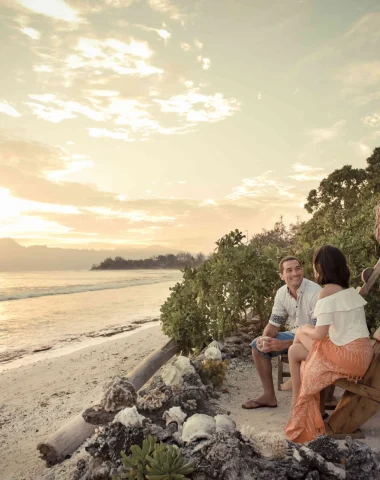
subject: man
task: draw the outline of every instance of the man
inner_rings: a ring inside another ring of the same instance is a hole
[[[313,314],[321,286],[303,277],[302,267],[298,259],[294,257],[286,257],[279,263],[279,270],[280,278],[286,283],[276,293],[274,304],[269,322],[263,332],[263,336],[270,337],[264,340],[260,336],[251,343],[253,359],[261,380],[264,392],[256,399],[245,402],[242,407],[248,409],[255,409],[265,407],[278,407],[273,383],[271,359],[283,353],[287,353],[294,340],[296,330],[298,326],[309,323],[315,325]],[[278,331],[288,322],[289,331],[283,332]]]

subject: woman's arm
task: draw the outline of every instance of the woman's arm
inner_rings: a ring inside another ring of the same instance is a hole
[[[314,327],[312,325],[308,324],[300,327],[300,331],[305,334],[309,336],[311,339],[316,340],[321,340],[325,338],[328,334],[329,329],[329,325],[326,325]]]

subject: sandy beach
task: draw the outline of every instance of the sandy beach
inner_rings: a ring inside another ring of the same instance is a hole
[[[117,374],[125,375],[153,350],[164,343],[166,339],[158,326],[136,332],[127,337],[110,341],[66,355],[6,371],[0,374],[0,443],[1,447],[0,470],[2,480],[36,480],[42,478],[70,478],[70,462],[62,467],[50,470],[46,469],[44,463],[40,458],[36,447],[45,437],[56,430],[71,417],[81,412],[100,398],[104,384]]]
[[[83,449],[62,464],[50,469],[46,468],[36,449],[37,444],[67,421],[71,416],[75,416],[100,398],[104,384],[117,374],[126,375],[146,356],[154,349],[167,341],[158,326],[141,330],[121,339],[116,339],[66,355],[13,369],[0,374],[0,444],[2,448],[0,459],[1,480],[70,480],[76,463],[84,453]],[[291,398],[291,392],[278,392],[279,407],[275,409],[243,410],[240,405],[247,399],[260,393],[260,384],[253,363],[249,361],[232,360],[225,384],[226,393],[221,394],[220,401],[222,408],[230,412],[238,427],[248,423],[257,428],[257,432],[266,431],[282,430],[288,418]],[[379,448],[380,428],[380,419],[379,414],[363,428],[366,438],[366,442],[374,448]]]

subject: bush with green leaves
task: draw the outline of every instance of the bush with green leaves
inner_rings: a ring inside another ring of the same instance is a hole
[[[183,272],[183,280],[172,288],[172,293],[161,308],[161,319],[164,333],[179,343],[183,353],[187,354],[195,349],[202,350],[212,339],[221,340],[236,330],[240,322],[244,321],[248,312],[258,316],[265,323],[270,313],[275,292],[281,283],[277,270],[279,252],[278,248],[269,246],[261,247],[254,244],[246,244],[242,233],[236,230],[218,240],[215,252],[198,269],[186,268]]]
[[[144,440],[142,446],[133,445],[130,450],[131,454],[128,456],[125,452],[121,452],[122,461],[125,472],[118,476],[113,476],[113,480],[120,480],[124,479],[133,480],[184,480],[188,478],[187,475],[191,474],[194,470],[193,466],[190,462],[186,462],[180,449],[175,446],[158,443],[156,436],[148,435]]]

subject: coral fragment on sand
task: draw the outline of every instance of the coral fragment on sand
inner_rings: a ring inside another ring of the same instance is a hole
[[[182,411],[181,407],[177,406],[175,406],[164,412],[163,417],[167,425],[172,424],[170,423],[175,423],[179,426],[183,424],[187,416],[187,414]]]
[[[139,396],[137,400],[137,405],[138,409],[152,411],[160,409],[163,405],[166,402],[167,398],[166,394],[157,388],[155,388],[142,397]]]
[[[131,408],[128,407],[118,412],[113,421],[114,423],[118,422],[127,427],[140,428],[143,426],[143,422],[145,419],[145,417],[139,414],[135,405]]]
[[[215,433],[216,429],[216,423],[214,418],[208,415],[202,414],[194,414],[184,423],[183,427],[182,436],[182,440],[186,443],[190,443],[202,439],[206,439],[210,438]]]
[[[101,401],[101,405],[106,411],[110,412],[114,412],[126,407],[131,407],[136,404],[137,399],[137,395],[136,390],[133,384],[128,381],[125,377],[121,377],[117,376],[110,382],[106,385],[103,397]]]

